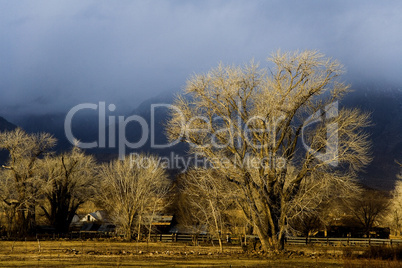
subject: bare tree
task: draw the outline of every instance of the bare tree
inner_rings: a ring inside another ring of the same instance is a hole
[[[288,222],[288,227],[290,232],[294,231],[307,237],[312,233],[321,230],[326,226],[331,225],[333,216],[338,212],[342,214],[361,193],[361,187],[355,181],[350,178],[341,177],[331,178],[332,174],[319,174],[325,176],[331,176],[327,178],[319,176],[311,176],[305,179],[301,185],[300,189],[293,201],[289,203]]]
[[[37,203],[38,193],[42,186],[42,182],[38,174],[40,169],[38,164],[38,160],[55,145],[56,139],[47,133],[35,134],[28,134],[18,128],[13,131],[0,133],[0,149],[4,149],[8,151],[10,156],[8,162],[3,166],[7,171],[5,178],[7,187],[12,187],[8,189],[7,195],[2,196],[2,200],[11,210],[15,212],[14,221],[13,225],[17,228],[18,235],[23,236],[31,232],[35,227],[35,207]]]
[[[43,198],[40,206],[49,222],[55,229],[59,233],[64,233],[68,232],[70,224],[78,208],[84,203],[92,200],[95,194],[98,183],[95,172],[96,165],[92,156],[85,155],[78,147],[74,147],[71,151],[56,156],[48,155],[42,162],[42,178],[45,182],[41,191]]]
[[[197,236],[202,232],[206,231],[205,227],[205,223],[198,215],[194,215],[196,210],[191,206],[191,202],[189,202],[189,198],[186,191],[183,191],[182,183],[185,178],[185,174],[180,174],[176,179],[175,183],[176,187],[176,200],[174,201],[175,207],[175,213],[174,213],[178,223],[178,228],[181,232],[190,233],[195,236]],[[193,244],[197,246],[198,239],[193,238]]]
[[[350,204],[349,208],[353,216],[355,221],[364,229],[365,234],[369,237],[373,227],[379,226],[384,219],[388,212],[389,202],[389,198],[379,191],[373,190],[364,190],[361,194],[355,197]]]
[[[0,211],[1,219],[0,224],[2,225],[2,229],[6,232],[9,237],[13,234],[18,233],[18,227],[15,223],[16,218],[17,214],[17,195],[15,189],[15,184],[13,179],[9,175],[6,171],[0,169],[0,195],[2,202],[0,202]]]
[[[229,223],[229,209],[234,210],[236,207],[236,194],[228,185],[227,181],[223,179],[211,169],[192,169],[185,176],[186,179],[182,181],[181,187],[187,199],[184,205],[192,209],[191,215],[201,223],[208,228],[210,234],[219,239],[218,240],[221,253],[223,249],[222,238],[223,233]]]
[[[394,190],[392,192],[392,197],[390,203],[389,212],[387,218],[388,223],[389,223],[392,230],[393,230],[394,234],[399,236],[402,235],[402,172],[397,175],[397,181],[396,181]]]
[[[170,183],[164,170],[159,164],[158,160],[155,157],[142,155],[135,155],[122,161],[116,160],[108,164],[102,165],[99,170],[99,174],[101,181],[101,189],[99,197],[102,205],[109,213],[112,219],[127,239],[131,239],[136,227],[139,239],[141,225],[145,214],[157,209],[153,206],[154,202],[160,202],[161,195],[165,193],[164,189],[168,189]]]
[[[159,214],[167,209],[172,203],[172,198],[171,194],[172,190],[171,188],[171,184],[167,180],[156,187],[152,189],[152,202],[146,206],[143,210],[145,215],[144,222],[145,226],[148,230],[148,235],[147,240],[151,242],[151,235],[155,228],[154,224],[155,220]]]
[[[300,53],[276,53],[270,59],[274,66],[268,71],[253,63],[244,67],[226,66],[221,65],[206,74],[193,76],[188,82],[185,91],[189,98],[180,97],[176,100],[167,129],[170,140],[181,139],[190,144],[192,152],[206,158],[232,186],[240,191],[239,203],[246,217],[254,227],[260,239],[264,250],[271,248],[279,250],[283,249],[287,218],[291,216],[295,203],[299,198],[304,185],[312,186],[322,182],[329,186],[334,182],[347,182],[362,168],[370,162],[370,143],[362,128],[369,125],[369,115],[356,110],[338,109],[336,100],[348,92],[348,86],[335,80],[343,71],[342,66],[336,61],[328,59],[316,51],[305,51]],[[310,185],[305,180],[314,180]],[[300,141],[306,150],[301,149]]]

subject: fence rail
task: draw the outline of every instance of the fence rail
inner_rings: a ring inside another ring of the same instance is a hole
[[[402,245],[402,239],[388,239],[366,238],[336,238],[328,237],[324,238],[310,237],[286,237],[286,244],[291,245],[312,245],[335,246],[365,246],[388,245]],[[185,242],[189,243],[193,242],[207,242],[218,243],[217,238],[204,234],[195,235],[183,234],[151,234],[151,241],[168,242]],[[73,232],[64,238],[76,239],[101,238],[110,238],[115,236],[111,233],[101,234],[97,232],[90,232]],[[231,236],[230,239],[231,243],[236,244],[241,244],[244,240],[244,236]],[[54,239],[59,237],[57,236],[48,234],[43,235],[37,235],[35,239]],[[258,236],[248,235],[246,241],[252,243],[258,240]],[[222,237],[222,241],[227,241],[226,237]]]
[[[402,239],[388,239],[366,238],[325,238],[307,237],[309,238],[303,237],[287,237],[286,242],[287,244],[298,245],[314,244],[338,246],[339,245],[348,246],[348,245],[352,246],[357,245],[365,246],[376,245],[402,245]]]
[[[151,236],[151,240],[155,241],[168,242],[192,242],[196,241],[201,242],[211,241],[212,237],[207,235],[196,235],[178,234],[152,234]]]
[[[308,237],[310,238],[302,237],[287,237],[286,243],[290,245],[298,245],[315,244],[319,245],[344,246],[354,246],[361,245],[359,246],[392,245],[402,245],[402,239],[388,239],[366,238],[326,238]],[[217,239],[207,235],[197,235],[199,236],[180,234],[160,234],[156,235],[152,235],[151,239],[155,241],[168,242],[193,242],[191,241],[205,242],[213,240],[213,242],[218,242]],[[235,243],[244,238],[232,237],[231,241]],[[257,236],[248,236],[247,240],[251,242]]]

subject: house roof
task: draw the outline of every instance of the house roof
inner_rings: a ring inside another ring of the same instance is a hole
[[[99,221],[101,222],[108,221],[108,216],[106,212],[107,211],[99,210],[98,211],[92,212],[85,215],[81,220],[81,221],[86,222],[88,218],[88,216],[92,219],[94,219],[90,221]]]

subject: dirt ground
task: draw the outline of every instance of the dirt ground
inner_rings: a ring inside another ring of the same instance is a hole
[[[245,252],[238,246],[225,245],[224,251],[220,253],[218,248],[209,245],[197,246],[192,246],[181,243],[145,243],[112,241],[108,240],[102,241],[87,240],[83,241],[58,240],[54,241],[0,241],[0,267],[76,267],[85,265],[87,267],[402,267],[402,263],[394,261],[366,260],[356,259],[345,259],[342,255],[342,249],[321,247],[288,247],[286,251],[280,255],[267,254],[256,252]]]

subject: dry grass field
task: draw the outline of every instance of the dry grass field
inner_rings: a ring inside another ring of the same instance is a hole
[[[394,261],[366,260],[356,259],[345,259],[342,255],[342,251],[338,249],[316,248],[303,248],[290,247],[283,255],[266,255],[255,252],[246,254],[239,246],[226,246],[223,253],[219,253],[217,247],[207,246],[190,246],[183,243],[144,243],[109,241],[94,241],[90,240],[82,241],[58,240],[56,241],[0,241],[0,267],[76,267],[80,266],[91,267],[402,267],[402,263]]]

